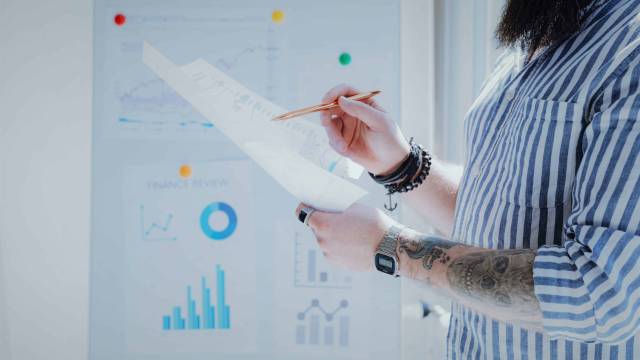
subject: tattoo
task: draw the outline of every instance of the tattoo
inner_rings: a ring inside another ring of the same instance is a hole
[[[425,236],[421,236],[418,238],[400,238],[398,241],[398,253],[406,253],[411,259],[422,259],[422,265],[425,269],[430,270],[432,269],[434,263],[439,262],[437,263],[445,264],[450,261],[450,257],[448,254],[447,250],[459,244],[454,242],[441,239],[436,237]]]
[[[539,304],[534,294],[533,275],[533,262],[535,255],[534,250],[502,250],[500,251],[481,251],[462,255],[454,260],[447,268],[447,279],[453,291],[462,296],[479,300],[489,304],[513,309],[528,314],[539,312]]]

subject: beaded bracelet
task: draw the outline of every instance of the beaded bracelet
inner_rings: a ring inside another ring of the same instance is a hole
[[[375,175],[369,172],[370,177],[376,182],[380,184],[384,185],[397,182],[403,179],[409,171],[411,166],[414,162],[412,158],[414,155],[412,147],[407,157],[403,161],[394,171],[387,175]]]
[[[407,192],[412,190],[421,185],[429,174],[432,160],[428,152],[420,145],[413,142],[413,137],[409,141],[411,151],[407,157],[394,171],[387,175],[383,176],[379,176],[369,173],[370,177],[378,183],[383,185],[387,189],[388,195],[398,192]]]

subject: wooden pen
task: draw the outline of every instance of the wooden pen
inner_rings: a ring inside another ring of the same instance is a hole
[[[329,110],[339,107],[337,99],[336,101],[326,104],[322,104],[309,107],[285,113],[272,118],[273,121],[279,121],[288,120],[297,117],[305,115],[311,113],[322,111]],[[376,90],[371,92],[356,94],[345,98],[356,101],[361,101],[366,100],[380,93],[380,90]]]

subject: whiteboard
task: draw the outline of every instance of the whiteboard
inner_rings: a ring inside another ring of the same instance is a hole
[[[329,88],[344,81],[365,90],[383,89],[379,102],[399,119],[399,2],[387,0],[339,1],[135,1],[94,1],[94,55],[92,217],[90,305],[90,359],[368,359],[374,357],[396,358],[400,350],[400,282],[379,273],[353,273],[327,264],[308,229],[296,222],[292,213],[298,203],[141,62],[142,41],[148,40],[178,64],[201,57],[276,104],[291,109],[317,103]],[[380,207],[386,200],[381,190],[363,177],[358,183],[372,192],[364,202]]]

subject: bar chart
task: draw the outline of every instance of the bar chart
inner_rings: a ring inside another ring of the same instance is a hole
[[[352,285],[352,277],[349,272],[339,269],[330,267],[326,262],[321,252],[315,245],[315,241],[309,237],[310,233],[304,234],[298,231],[294,231],[294,284],[296,287],[333,288],[350,288]]]
[[[350,319],[348,315],[344,313],[349,305],[348,300],[341,300],[338,306],[334,310],[329,311],[322,307],[318,299],[312,299],[310,305],[303,311],[297,314],[298,322],[296,326],[295,337],[295,343],[298,345],[309,345],[332,346],[347,347],[349,344],[349,333]]]
[[[173,307],[171,313],[162,317],[162,329],[167,331],[176,330],[196,330],[227,329],[231,329],[230,314],[230,308],[225,301],[225,271],[218,265],[216,265],[216,306],[212,305],[212,298],[211,289],[208,285],[206,276],[202,276],[200,282],[200,292],[201,303],[198,307],[194,290],[191,285],[187,286],[186,291],[185,308],[181,305],[177,305]]]

